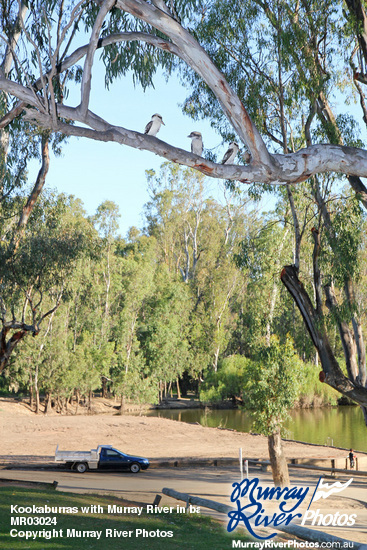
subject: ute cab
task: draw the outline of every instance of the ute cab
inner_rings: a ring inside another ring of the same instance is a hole
[[[98,469],[103,470],[128,470],[134,473],[138,473],[141,469],[144,470],[149,467],[149,460],[145,458],[128,455],[114,448],[105,446],[101,448],[99,459]]]

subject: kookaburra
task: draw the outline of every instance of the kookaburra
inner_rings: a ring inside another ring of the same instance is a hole
[[[162,124],[165,125],[163,121],[162,116],[158,114],[154,114],[151,119],[151,121],[147,124],[145,128],[144,133],[145,134],[153,136],[156,136]]]
[[[239,145],[235,142],[231,142],[228,149],[225,154],[221,162],[221,164],[233,164],[233,162],[239,150]]]
[[[203,145],[202,136],[200,132],[194,131],[187,137],[191,138],[191,152],[199,156],[202,156],[203,149]]]

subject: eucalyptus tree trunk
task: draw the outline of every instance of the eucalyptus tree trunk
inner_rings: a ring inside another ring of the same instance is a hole
[[[123,394],[121,394],[120,408],[119,413],[121,415],[123,415],[125,406],[125,395]]]
[[[322,312],[322,301],[319,293],[321,284],[318,280],[315,285],[318,295],[316,308],[314,307],[308,294],[298,277],[298,270],[293,266],[285,266],[282,271],[281,276],[281,280],[293,298],[303,318],[307,330],[318,353],[322,367],[319,377],[321,382],[325,382],[337,391],[356,402],[361,406],[366,422],[367,420],[367,389],[365,385],[361,384],[359,377],[352,380],[344,375],[333,352],[326,330]],[[340,327],[340,331],[344,331],[345,343],[352,343],[352,337],[348,332],[343,323]],[[354,347],[350,346],[350,351],[347,351],[347,356],[353,362],[352,351]],[[316,279],[319,278],[316,271]]]
[[[102,377],[102,396],[103,398],[107,398],[108,396],[107,385],[107,381],[106,377]]]
[[[50,393],[46,393],[45,397],[44,414],[48,414],[49,409],[51,405],[51,395]]]
[[[283,448],[281,436],[280,431],[280,427],[274,433],[268,436],[268,448],[271,467],[274,485],[283,487],[288,486],[289,488],[290,482],[287,463]]]
[[[31,410],[33,410],[34,402],[34,391],[33,382],[32,371],[30,367],[29,376],[29,383],[30,401],[30,406]]]
[[[38,383],[38,365],[36,365],[35,373],[34,378],[35,398],[35,402],[36,406],[35,410],[36,414],[39,414],[40,406],[39,386]]]
[[[79,391],[76,391],[75,395],[76,401],[75,415],[77,415],[79,407],[80,397]]]

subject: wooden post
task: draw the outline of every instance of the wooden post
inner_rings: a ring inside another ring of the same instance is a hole
[[[245,466],[246,478],[247,480],[249,476],[248,464],[248,460],[246,458],[245,462]]]
[[[243,479],[243,467],[242,452],[242,448],[240,448],[239,450],[239,454],[240,470],[240,476],[241,482]]]

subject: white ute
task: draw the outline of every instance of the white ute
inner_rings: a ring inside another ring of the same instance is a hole
[[[55,463],[63,463],[70,466],[73,470],[74,469],[80,473],[84,473],[88,469],[97,469],[98,467],[100,450],[103,448],[113,448],[109,445],[98,445],[97,449],[93,449],[89,451],[60,451],[58,444],[55,453]]]

